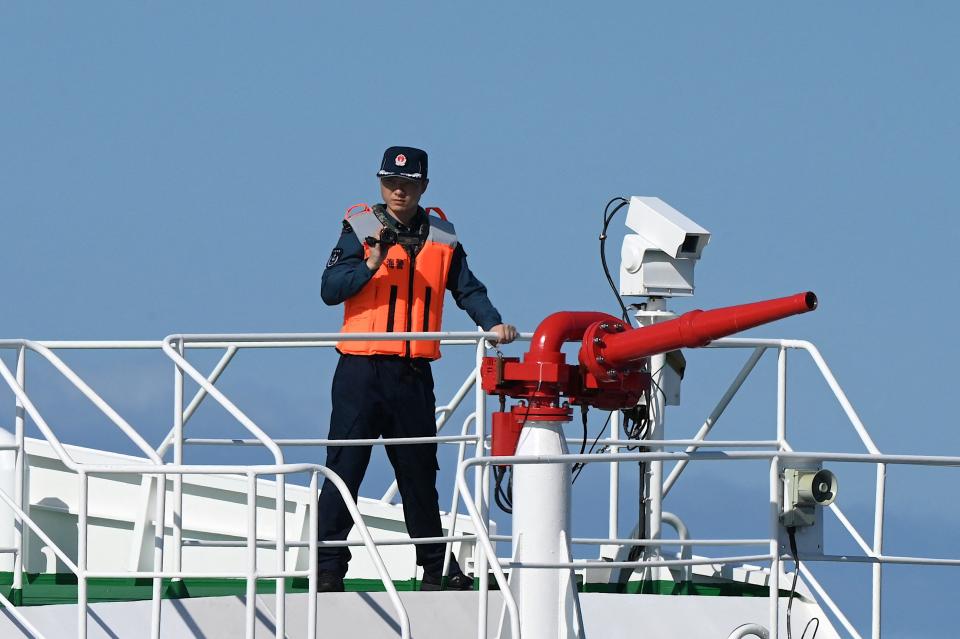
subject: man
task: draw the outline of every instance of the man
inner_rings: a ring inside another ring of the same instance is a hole
[[[321,297],[328,306],[344,303],[344,332],[430,332],[440,330],[444,289],[450,290],[455,302],[483,329],[497,333],[497,342],[510,343],[516,336],[516,328],[504,322],[488,298],[485,286],[472,275],[452,224],[423,210],[418,204],[429,183],[427,152],[412,147],[390,147],[385,151],[378,174],[383,204],[352,208],[345,219],[340,237],[322,276]],[[430,361],[440,357],[438,342],[423,340],[358,341],[345,339],[336,346],[341,355],[332,384],[331,440],[435,436],[435,401]],[[408,534],[413,538],[442,536],[436,487],[437,444],[386,446],[386,452],[396,474]],[[336,488],[326,481],[319,497],[319,540],[344,540],[354,524]],[[341,476],[356,499],[371,453],[370,447],[328,447],[326,466]],[[319,548],[319,591],[341,591],[351,553],[347,548]],[[422,590],[440,590],[445,547],[443,543],[416,545],[417,564],[423,567]],[[460,590],[472,590],[473,582],[453,559],[446,588]]]

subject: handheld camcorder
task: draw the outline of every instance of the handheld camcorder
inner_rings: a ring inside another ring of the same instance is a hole
[[[378,243],[383,247],[389,247],[398,243],[398,235],[396,231],[385,226],[381,231],[379,239],[368,235],[365,239],[365,243],[371,247],[375,247]]]

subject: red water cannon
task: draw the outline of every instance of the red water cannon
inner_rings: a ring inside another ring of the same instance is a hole
[[[514,454],[523,424],[538,421],[571,421],[573,405],[586,405],[610,411],[635,406],[650,384],[649,374],[645,371],[647,357],[683,348],[703,347],[714,340],[781,319],[814,310],[818,305],[815,293],[805,292],[783,298],[705,311],[694,310],[674,319],[634,329],[615,316],[597,312],[557,312],[544,319],[536,329],[529,350],[522,358],[484,357],[481,369],[482,387],[489,394],[521,400],[508,412],[503,410],[493,414],[492,453],[497,456]],[[582,341],[576,364],[568,364],[561,348],[564,342]]]

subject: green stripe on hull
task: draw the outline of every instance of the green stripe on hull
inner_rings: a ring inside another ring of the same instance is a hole
[[[77,578],[72,574],[25,574],[22,591],[15,592],[12,587],[12,572],[0,572],[0,591],[17,605],[33,606],[54,604],[77,603]],[[167,599],[226,596],[243,596],[246,592],[246,579],[186,578],[181,581],[163,580],[162,598]],[[153,580],[148,578],[89,578],[88,583],[88,599],[90,603],[148,600],[152,598]],[[346,581],[346,589],[350,591],[371,592],[386,590],[380,580],[366,579],[356,579]],[[308,592],[307,578],[287,578],[286,591],[292,593]],[[272,579],[258,579],[256,590],[257,594],[273,594],[276,590],[276,581]],[[419,582],[412,580],[393,582],[398,591],[417,591]]]
[[[631,582],[625,585],[603,584],[588,584],[579,586],[582,592],[675,595],[714,596],[767,597],[769,590],[764,586],[731,582],[702,583],[657,581],[653,582]],[[77,603],[77,580],[73,574],[24,574],[24,589],[15,592],[12,587],[13,577],[12,572],[0,572],[0,591],[16,605],[32,606]],[[169,599],[226,596],[243,596],[246,591],[246,581],[242,579],[186,578],[181,581],[163,580],[162,598]],[[88,599],[90,603],[151,600],[152,596],[153,580],[148,578],[90,578],[88,582]],[[375,579],[346,579],[345,584],[346,591],[361,592],[385,592],[383,582]],[[305,593],[308,589],[307,578],[287,578],[286,587],[288,593]],[[276,581],[272,579],[259,579],[256,590],[258,594],[274,594],[276,589]],[[393,581],[397,591],[419,591],[419,580]],[[788,591],[780,590],[780,597],[788,596]],[[496,589],[496,584],[491,580],[491,589]]]

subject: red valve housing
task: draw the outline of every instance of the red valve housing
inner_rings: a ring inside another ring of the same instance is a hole
[[[516,405],[508,412],[499,411],[493,414],[491,440],[491,451],[493,456],[510,456],[515,454],[523,427],[529,422],[542,421],[565,422],[570,420],[572,416],[572,409],[567,405],[556,407],[531,407],[527,405]]]

